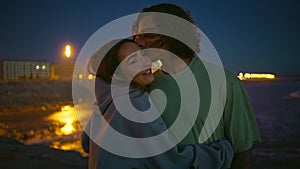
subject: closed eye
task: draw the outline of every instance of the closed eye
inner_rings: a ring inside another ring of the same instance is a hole
[[[129,64],[133,64],[137,62],[137,53],[133,53],[135,54],[130,55],[127,60],[128,65]]]

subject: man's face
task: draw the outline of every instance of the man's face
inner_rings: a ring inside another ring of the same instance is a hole
[[[138,27],[137,34],[135,40],[143,49],[150,48],[158,48],[160,44],[160,41],[161,35],[157,34],[159,31],[157,28],[153,19],[153,15],[147,15],[143,17],[142,17],[139,23],[138,22]],[[149,33],[150,32],[152,33]]]
[[[138,22],[138,27],[137,34],[135,38],[136,43],[144,49],[151,48],[155,48],[167,50],[166,44],[162,39],[163,36],[159,34],[159,31],[157,25],[155,24],[153,15],[146,15],[141,18],[139,24]],[[159,59],[163,59],[160,56],[160,55],[156,49],[156,52],[154,51],[150,53],[153,53],[148,56],[154,61]]]

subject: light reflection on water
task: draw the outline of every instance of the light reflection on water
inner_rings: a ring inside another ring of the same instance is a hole
[[[13,138],[26,145],[42,144],[48,146],[52,148],[64,150],[73,150],[79,152],[84,156],[88,156],[83,151],[80,139],[82,131],[82,127],[78,120],[77,115],[73,106],[69,105],[64,105],[59,112],[53,112],[50,110],[55,108],[45,108],[45,110],[37,108],[33,106],[29,106],[21,109],[22,111],[17,111],[9,114],[7,113],[0,113],[0,136],[4,136],[8,138]],[[88,116],[83,113],[80,115],[86,117],[88,120]],[[58,105],[53,105],[54,107]]]
[[[73,123],[77,122],[78,121],[77,116],[75,112],[75,110],[72,106],[68,105],[61,107],[61,111],[54,114],[46,118],[49,120],[57,121],[64,124],[64,126],[59,129],[61,130],[55,131],[56,134],[60,136],[64,135],[68,135],[72,134],[77,131],[76,130]]]
[[[58,137],[59,138],[53,140],[49,145],[49,147],[57,149],[66,150],[74,150],[81,153],[83,156],[87,156],[87,155],[83,150],[81,146],[80,136],[81,136],[82,129],[79,123],[74,107],[69,105],[67,105],[62,107],[60,112],[57,112],[47,117],[46,120],[48,120],[58,122],[63,125],[60,125],[56,128],[55,133]]]

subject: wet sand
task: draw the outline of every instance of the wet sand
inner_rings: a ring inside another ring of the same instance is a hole
[[[71,82],[26,82],[24,84],[0,82],[0,91],[6,94],[0,98],[0,168],[87,168],[87,158],[80,152],[79,131],[66,136],[62,135],[55,142],[59,145],[52,144],[52,147],[62,149],[63,146],[69,145],[69,149],[74,151],[67,151],[50,148],[47,140],[56,139],[57,134],[57,130],[62,128],[64,124],[57,121],[45,120],[41,120],[53,115],[66,105],[72,105],[71,98]],[[289,93],[300,89],[300,81],[296,82],[269,82],[245,83],[245,86],[248,91],[254,107],[262,137],[262,142],[258,144],[254,147],[254,169],[296,169],[300,168],[300,129],[299,125],[300,121],[300,99],[294,99],[289,97]],[[24,145],[23,143],[27,144],[26,140],[33,144],[36,137],[48,137],[45,142],[41,142],[37,144]],[[75,129],[80,131],[80,125],[74,123]],[[28,88],[30,92],[21,91]]]
[[[61,169],[82,169],[87,168],[87,158],[82,157],[78,152],[72,151],[66,151],[54,149],[48,147],[43,145],[25,145],[15,140],[4,137],[0,137],[0,168],[5,169],[17,169],[21,168],[28,169],[41,169],[39,168],[48,169],[54,169],[52,168]]]
[[[80,169],[87,168],[87,157],[82,152],[79,139],[81,131],[81,126],[76,122],[72,124],[77,131],[69,135],[59,134],[60,130],[65,124],[57,120],[53,120],[49,119],[55,112],[59,112],[63,106],[72,105],[71,81],[0,81],[0,110],[0,168],[15,169],[23,168],[28,169],[37,169],[41,168],[50,169],[54,168],[63,169]]]

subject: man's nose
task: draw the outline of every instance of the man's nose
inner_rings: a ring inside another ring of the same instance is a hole
[[[146,48],[146,44],[142,37],[141,38],[138,34],[135,38],[135,42],[142,48]]]

